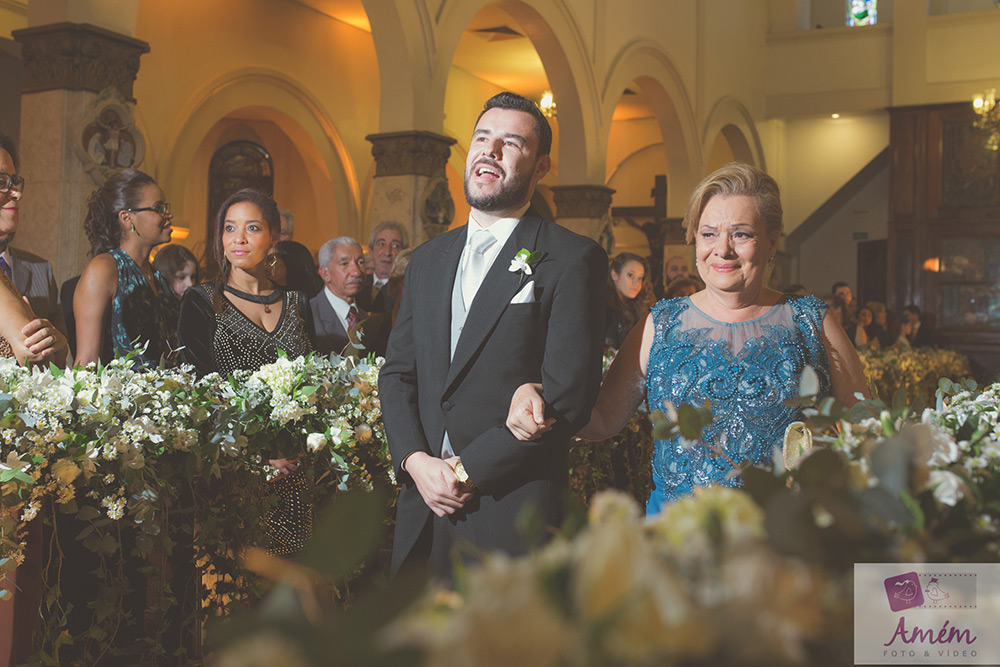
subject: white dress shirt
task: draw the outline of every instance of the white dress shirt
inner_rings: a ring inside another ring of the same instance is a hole
[[[324,287],[324,293],[327,299],[342,325],[345,331],[350,331],[347,320],[350,309],[353,304],[346,301],[332,292],[328,287]],[[360,318],[360,311],[358,315]]]

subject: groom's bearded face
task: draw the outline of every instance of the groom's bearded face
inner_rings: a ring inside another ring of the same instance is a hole
[[[467,203],[474,209],[486,212],[492,212],[503,211],[518,208],[529,199],[533,186],[531,173],[512,175],[510,180],[499,183],[498,187],[491,192],[473,192],[470,188],[469,170],[467,170],[464,182],[464,190]],[[502,170],[499,164],[488,159],[483,159],[478,162],[475,168],[480,169],[484,168]]]
[[[539,169],[538,140],[536,134],[534,117],[527,113],[511,109],[491,108],[484,113],[477,124],[472,140],[464,177],[464,189],[467,202],[473,209],[485,212],[502,212],[515,210],[528,202],[536,182],[548,168]]]

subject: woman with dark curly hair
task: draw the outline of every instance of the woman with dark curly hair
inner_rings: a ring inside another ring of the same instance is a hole
[[[168,280],[150,264],[149,255],[154,247],[170,241],[172,233],[170,207],[163,192],[152,177],[138,170],[126,169],[112,176],[91,194],[84,226],[91,244],[90,254],[93,258],[84,271],[76,288],[73,302],[77,339],[77,361],[82,364],[98,361],[106,362],[139,346],[145,348],[137,358],[141,365],[154,365],[175,347],[178,310],[178,301]]]
[[[654,301],[649,278],[649,266],[646,259],[633,253],[622,252],[611,261],[607,287],[607,323],[605,337],[605,347],[618,349],[635,324],[642,321],[648,314]]]

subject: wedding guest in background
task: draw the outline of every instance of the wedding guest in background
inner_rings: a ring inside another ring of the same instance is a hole
[[[270,252],[280,234],[280,218],[276,204],[269,196],[253,189],[243,189],[230,196],[219,209],[215,222],[214,245],[208,249],[219,271],[210,281],[190,288],[182,298],[178,331],[182,360],[192,365],[200,375],[216,372],[226,377],[238,370],[256,370],[277,360],[279,350],[294,358],[312,351],[312,327],[308,301],[304,293],[285,290],[267,277],[267,263]],[[298,470],[298,462],[280,457],[268,461],[281,475],[271,488],[281,502],[267,517],[266,526],[272,554],[291,555],[301,551],[311,535],[312,517],[310,505],[301,499],[308,482]]]
[[[372,264],[372,272],[366,275],[363,286],[357,297],[358,306],[362,309],[374,313],[391,312],[393,308],[384,291],[385,286],[388,281],[395,258],[399,251],[408,247],[406,230],[398,222],[386,221],[376,226],[370,235],[369,248]]]
[[[7,219],[0,234],[0,271],[10,278],[20,294],[27,299],[35,317],[50,321],[63,335],[67,331],[62,308],[59,302],[59,293],[54,277],[51,263],[43,258],[12,245],[18,226],[18,204],[16,199],[9,199]],[[19,167],[19,159],[13,140],[0,131],[0,149],[7,153],[14,168],[8,175],[14,178]]]
[[[341,236],[328,241],[319,249],[320,264],[319,273],[326,287],[310,301],[315,324],[315,343],[317,351],[324,354],[335,353],[351,356],[364,354],[368,348],[369,336],[376,337],[380,324],[368,322],[372,314],[358,307],[357,296],[364,286],[363,251],[359,243],[351,237]],[[364,345],[365,350],[358,350],[352,343]]]
[[[903,308],[903,320],[900,327],[900,333],[899,340],[914,348],[932,346],[933,344],[933,327],[924,323],[920,308],[913,303]]]
[[[293,358],[311,351],[311,316],[307,297],[301,292],[285,290],[267,277],[267,265],[269,254],[279,235],[280,225],[278,210],[271,197],[252,189],[244,189],[229,197],[217,212],[215,244],[209,249],[221,270],[207,282],[194,286],[186,292],[181,302],[178,332],[182,360],[194,366],[200,375],[217,372],[225,376],[237,370],[255,370],[276,360],[280,349]]]
[[[619,254],[611,261],[606,290],[606,325],[604,343],[606,348],[618,349],[635,324],[642,321],[648,314],[654,300],[649,283],[648,261],[644,258],[631,252],[624,252]]]
[[[702,434],[703,445],[691,446],[678,436],[656,441],[652,461],[653,489],[646,508],[649,514],[659,513],[665,504],[691,494],[694,488],[712,485],[737,486],[742,483],[732,464],[771,465],[774,447],[781,446],[787,425],[802,418],[799,408],[786,406],[786,400],[799,396],[800,381],[806,365],[818,374],[820,395],[832,395],[849,407],[856,402],[855,393],[867,394],[864,373],[856,351],[820,299],[813,297],[789,297],[766,286],[767,267],[777,250],[782,227],[782,208],[776,181],[752,165],[731,163],[708,175],[692,194],[685,218],[688,242],[694,243],[698,270],[707,287],[690,298],[659,301],[643,324],[633,329],[609,370],[588,425],[580,432],[580,437],[600,441],[617,435],[645,398],[649,406],[710,403],[715,418]],[[513,396],[507,426],[517,438],[531,439],[546,429],[545,404],[538,392],[540,385],[521,385]]]
[[[168,244],[157,252],[152,262],[153,267],[167,278],[175,294],[180,298],[187,288],[199,283],[199,269],[197,261],[193,253],[185,247],[177,244]]]
[[[872,329],[875,336],[878,340],[880,349],[886,349],[892,345],[896,338],[890,330],[888,312],[884,303],[873,301],[868,301],[865,306],[873,313],[873,320]]]
[[[808,293],[804,285],[800,284],[792,284],[785,287],[782,291],[786,294],[792,296],[806,296]]]
[[[671,282],[665,291],[664,298],[668,299],[673,298],[691,296],[705,287],[699,280],[691,277],[685,278],[678,278]]]
[[[292,241],[294,234],[294,226],[295,224],[294,217],[291,211],[286,209],[279,209],[279,212],[281,224],[279,235],[279,241]]]
[[[848,324],[845,328],[846,333],[856,348],[881,349],[881,344],[878,335],[882,329],[875,324],[873,311],[866,306],[859,308],[857,315],[857,320]]]
[[[65,336],[50,319],[34,311],[34,303],[38,303],[40,307],[47,308],[47,299],[37,300],[30,306],[22,300],[23,294],[14,280],[21,271],[29,272],[28,284],[30,288],[35,279],[52,280],[51,267],[36,274],[37,265],[29,267],[22,265],[20,270],[15,266],[25,257],[31,259],[34,255],[13,253],[14,271],[8,262],[11,257],[8,245],[16,232],[19,220],[19,206],[25,187],[24,179],[17,174],[19,164],[17,152],[12,140],[0,132],[0,250],[0,311],[0,356],[15,357],[20,363],[51,362],[61,365],[65,362],[67,347]],[[58,313],[57,302],[52,304]]]
[[[823,299],[827,306],[829,315],[831,320],[843,328],[848,324],[847,316],[844,302],[839,296],[831,295],[827,295]]]
[[[835,282],[831,288],[833,295],[840,298],[843,303],[844,315],[845,316],[844,323],[853,322],[856,318],[858,304],[854,298],[851,288],[846,282]]]
[[[667,286],[672,281],[679,278],[687,278],[690,274],[687,260],[679,256],[675,255],[667,259],[664,265],[664,286]]]
[[[154,247],[169,242],[172,234],[170,206],[161,189],[152,177],[138,170],[126,169],[113,175],[91,194],[84,226],[91,245],[90,254],[92,258],[81,276],[73,297],[77,344],[76,361],[83,365],[100,360],[106,364],[117,354],[126,354],[137,345],[146,347],[136,358],[141,365],[154,365],[176,348],[178,301],[169,280],[149,263],[149,255]]]
[[[269,277],[277,284],[288,290],[298,291],[303,293],[310,299],[317,295],[323,287],[323,281],[318,272],[317,266],[313,259],[312,253],[306,246],[294,241],[282,240],[275,245],[268,261]]]

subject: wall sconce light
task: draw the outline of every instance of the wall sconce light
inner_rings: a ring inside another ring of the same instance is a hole
[[[1000,150],[1000,106],[996,102],[996,89],[988,89],[982,94],[977,94],[973,99],[973,108],[976,114],[976,118],[973,124],[976,128],[990,132],[990,137],[986,146],[992,150]]]
[[[542,96],[538,104],[539,108],[544,116],[551,118],[556,116],[557,111],[552,91],[545,91]]]

